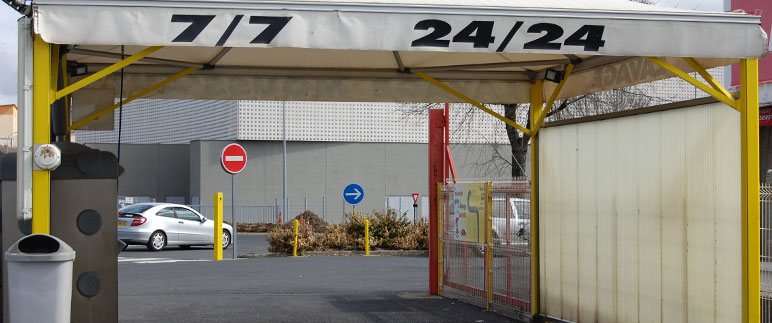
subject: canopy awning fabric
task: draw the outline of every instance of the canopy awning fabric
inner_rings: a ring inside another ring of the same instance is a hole
[[[200,69],[149,95],[153,98],[422,102],[459,102],[458,98],[441,90],[410,72],[423,72],[483,103],[529,103],[529,80],[543,77],[547,69],[563,70],[570,61],[575,64],[574,73],[561,92],[560,98],[622,87],[673,76],[644,57],[660,57],[687,72],[694,71],[681,57],[694,57],[706,69],[766,55],[767,42],[758,17],[742,13],[695,12],[651,6],[623,0],[450,0],[412,1],[402,0],[337,2],[326,0],[306,1],[92,0],[35,0],[34,5],[34,31],[47,43],[72,45],[67,60],[87,64],[92,72],[120,59],[121,46],[128,56],[150,46],[166,46],[125,69],[124,88],[127,94],[137,92],[191,66]],[[117,75],[111,75],[90,87],[117,87]],[[545,82],[545,93],[550,93],[555,83]]]

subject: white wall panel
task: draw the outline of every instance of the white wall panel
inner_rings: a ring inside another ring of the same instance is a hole
[[[723,104],[713,104],[628,117],[542,129],[540,136],[540,271],[542,312],[547,315],[580,322],[741,322],[741,222],[739,113]]]

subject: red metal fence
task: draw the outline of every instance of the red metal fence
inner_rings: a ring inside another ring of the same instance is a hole
[[[445,296],[455,298],[501,312],[519,319],[530,320],[531,315],[530,296],[530,186],[528,182],[491,182],[487,183],[466,183],[450,184],[440,188],[439,201],[439,214],[441,233],[440,272],[441,294]]]

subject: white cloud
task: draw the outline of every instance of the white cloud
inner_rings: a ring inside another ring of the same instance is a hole
[[[684,9],[688,10],[705,11],[724,11],[724,0],[660,0],[656,3],[661,6],[668,7]]]

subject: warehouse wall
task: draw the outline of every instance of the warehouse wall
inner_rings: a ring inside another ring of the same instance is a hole
[[[317,208],[325,196],[327,213],[342,219],[343,212],[351,212],[351,206],[343,203],[342,194],[343,188],[350,183],[361,184],[365,191],[365,198],[356,210],[384,209],[386,195],[410,196],[412,192],[426,196],[428,188],[428,153],[426,144],[392,143],[301,142],[287,142],[287,194],[291,204],[299,202],[308,197]],[[247,168],[236,176],[237,205],[261,205],[281,203],[282,195],[282,143],[278,141],[239,141],[247,151],[248,159]],[[191,145],[191,196],[198,196],[201,204],[211,204],[214,192],[224,192],[227,197],[230,193],[231,177],[222,169],[219,159],[221,150],[232,141],[193,141]],[[492,147],[487,145],[455,145],[453,149],[459,176],[466,178],[486,178],[485,170],[478,165],[490,158]],[[500,146],[500,150],[508,152],[509,146]],[[225,204],[230,206],[230,198],[225,197]],[[508,175],[511,171],[507,166],[503,173]],[[502,176],[488,175],[498,178]]]
[[[739,113],[727,106],[718,103],[622,118],[546,128],[540,132],[540,285],[542,310],[547,315],[580,322],[737,322],[741,322],[741,181]]]
[[[384,208],[386,196],[409,196],[412,192],[426,196],[428,188],[428,157],[427,144],[393,143],[299,142],[287,143],[287,192],[292,212],[304,208],[304,199],[308,197],[308,208],[320,214],[323,208],[332,221],[341,221],[345,212],[351,212],[351,206],[343,203],[342,190],[348,183],[358,183],[365,188],[365,199],[356,209],[362,211]],[[148,196],[160,202],[166,201],[167,197],[184,197],[185,203],[211,205],[213,192],[224,192],[226,206],[231,204],[231,176],[223,171],[219,161],[221,150],[232,141],[194,141],[189,145],[121,144],[121,164],[126,170],[119,180],[119,196]],[[278,141],[240,141],[247,151],[248,167],[236,177],[237,205],[273,205],[282,198],[282,143]],[[453,144],[452,148],[459,178],[468,179],[506,179],[511,170],[508,166],[500,167],[497,172],[491,172],[487,163],[494,154],[492,146],[479,144]],[[116,144],[88,144],[93,148],[118,153]],[[498,154],[509,154],[509,146],[499,145]],[[419,211],[425,206],[419,200]]]
[[[189,172],[189,145],[169,144],[121,144],[120,164],[126,169],[119,179],[119,196],[150,196],[161,202],[165,201],[166,196],[185,196],[188,203],[190,181]],[[117,156],[117,144],[88,144],[89,147],[111,152]]]

